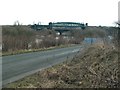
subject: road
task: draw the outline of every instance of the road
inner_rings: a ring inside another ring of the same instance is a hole
[[[2,84],[5,85],[9,83],[20,79],[24,77],[39,71],[43,69],[47,68],[51,66],[62,62],[69,58],[72,58],[78,51],[82,50],[82,46],[78,45],[74,45],[76,46],[71,46],[71,47],[55,49],[44,51],[28,53],[15,55],[7,56],[2,57]]]

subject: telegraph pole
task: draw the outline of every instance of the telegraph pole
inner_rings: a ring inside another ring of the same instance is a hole
[[[118,3],[118,24],[120,28],[120,0]]]
[[[120,0],[118,3],[118,45],[120,48]],[[119,48],[119,50],[120,50],[120,49]]]
[[[118,51],[120,51],[120,0],[118,3]],[[118,68],[120,68],[120,58],[118,57]],[[120,87],[120,80],[118,80],[118,84],[119,82],[118,87],[119,89]],[[119,69],[118,76],[119,78],[120,76],[120,71]],[[118,56],[120,55],[118,52]]]

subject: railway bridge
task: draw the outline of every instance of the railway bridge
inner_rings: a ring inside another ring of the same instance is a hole
[[[66,32],[72,30],[81,29],[85,29],[86,25],[84,24],[73,22],[58,22],[54,23],[49,23],[49,28],[59,32],[61,36],[63,32]]]
[[[86,24],[74,22],[58,22],[54,23],[50,22],[49,25],[39,25],[35,24],[30,27],[36,30],[41,30],[46,28],[52,30],[54,30],[60,33],[61,36],[63,32],[66,32],[71,30],[82,29],[86,29],[84,28],[88,25],[86,22]]]

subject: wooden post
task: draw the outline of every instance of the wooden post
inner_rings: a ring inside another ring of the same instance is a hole
[[[118,47],[120,47],[120,0],[118,3]]]

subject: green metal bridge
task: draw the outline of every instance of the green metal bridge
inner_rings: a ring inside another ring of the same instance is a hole
[[[39,25],[35,24],[30,27],[36,30],[41,30],[45,28],[57,31],[61,34],[60,35],[64,32],[65,32],[75,29],[73,30],[80,29],[85,29],[88,24],[86,22],[86,24],[74,22],[58,22],[54,23],[50,22],[49,25]]]
[[[78,23],[74,22],[58,22],[54,23],[49,23],[49,26],[52,26],[52,29],[84,29],[85,28],[85,24]]]
[[[52,29],[60,33],[61,36],[63,32],[66,32],[71,30],[82,29],[86,29],[84,28],[88,25],[86,24],[79,23],[73,22],[58,22],[54,23],[49,23],[50,29]]]

